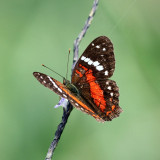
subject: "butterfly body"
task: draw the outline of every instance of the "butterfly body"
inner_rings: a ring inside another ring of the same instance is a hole
[[[69,81],[65,79],[64,78],[63,83],[71,92],[77,96],[79,96],[79,92],[77,88]]]
[[[36,72],[33,73],[37,80],[46,87],[52,90],[59,95],[64,98],[68,99],[71,104],[82,111],[94,117],[98,121],[102,122],[106,121],[110,121],[114,118],[118,117],[123,110],[119,107],[119,89],[117,86],[115,81],[109,79],[112,75],[114,71],[115,67],[115,60],[113,50],[113,46],[111,42],[108,38],[104,36],[100,36],[91,42],[77,62],[73,70],[71,82],[65,79],[64,78],[63,84],[60,82],[42,73]]]

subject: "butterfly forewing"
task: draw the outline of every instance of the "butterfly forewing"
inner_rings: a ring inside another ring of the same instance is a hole
[[[57,83],[58,81],[54,79],[51,77],[39,72],[34,72],[33,74],[35,77],[41,84],[50,89],[59,95],[64,98],[68,98],[64,91],[59,87],[61,86],[63,87],[66,88],[64,84],[63,86],[63,84],[59,82],[59,83]]]
[[[80,68],[83,68],[79,66],[81,65],[87,68],[87,69],[91,69],[93,71],[93,75],[97,77],[106,78],[107,78],[111,77],[114,71],[115,67],[115,60],[113,50],[113,46],[111,42],[108,38],[104,36],[100,36],[91,42],[79,59],[75,67],[75,68],[74,72],[73,70],[72,83],[77,83],[78,76],[79,77],[81,77],[81,74],[77,74],[80,73],[76,71],[76,69],[82,73],[83,75],[84,71]]]
[[[99,121],[103,122],[104,120],[95,113],[94,108],[87,103],[87,101],[83,101],[85,100],[79,96],[73,94],[65,85],[51,77],[39,72],[34,72],[33,74],[39,82],[43,85],[56,93],[62,97],[69,100],[72,105],[76,107],[76,108],[81,110],[83,112],[93,116],[95,118]],[[84,107],[81,107],[82,106]]]

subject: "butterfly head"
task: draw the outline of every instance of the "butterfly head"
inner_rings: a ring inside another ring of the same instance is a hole
[[[65,78],[63,78],[63,84],[67,86],[68,85],[70,84],[70,81]]]

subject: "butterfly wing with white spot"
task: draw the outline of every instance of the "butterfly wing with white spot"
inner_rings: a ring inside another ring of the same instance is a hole
[[[105,79],[111,77],[113,74],[115,67],[115,60],[114,55],[112,41],[111,43],[110,39],[104,36],[100,36],[91,42],[79,59],[75,66],[72,76],[72,83],[75,84],[76,84],[79,78],[81,78],[79,74],[77,74],[76,70],[80,71],[82,75],[85,72],[81,72],[81,68],[78,66],[81,65],[87,68],[87,69],[91,69],[93,71],[93,75],[96,77],[101,77],[102,79],[105,78]]]
[[[97,114],[101,116],[104,120],[111,120],[119,115],[122,110],[119,106],[119,98],[118,100],[119,95],[118,88],[115,82],[107,78],[111,77],[114,71],[115,67],[115,60],[113,50],[113,46],[111,42],[107,37],[103,36],[101,36],[92,41],[79,59],[74,69],[72,76],[72,83],[77,87],[80,92],[81,96],[92,105]]]
[[[34,72],[33,74],[35,77],[41,84],[50,89],[62,97],[67,99],[67,97],[68,97],[65,93],[61,88],[63,87],[66,88],[65,85],[64,85],[58,81],[54,79],[51,77],[39,72]]]

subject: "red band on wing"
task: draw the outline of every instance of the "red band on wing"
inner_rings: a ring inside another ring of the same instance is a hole
[[[98,84],[94,81],[97,79],[93,76],[92,71],[90,68],[88,71],[88,69],[80,64],[78,65],[85,70],[86,71],[87,71],[85,74],[87,79],[87,83],[88,82],[90,86],[91,96],[94,100],[94,102],[98,108],[99,106],[102,112],[103,111],[105,110],[106,102],[104,98],[103,90],[100,88],[99,84]]]
[[[88,70],[88,69],[80,64],[78,65],[86,71]]]
[[[80,71],[76,70],[76,73],[81,77],[83,77],[82,73]]]
[[[112,111],[107,111],[106,113],[107,117]]]
[[[112,107],[112,111],[115,109],[115,105],[112,105],[111,109]]]

